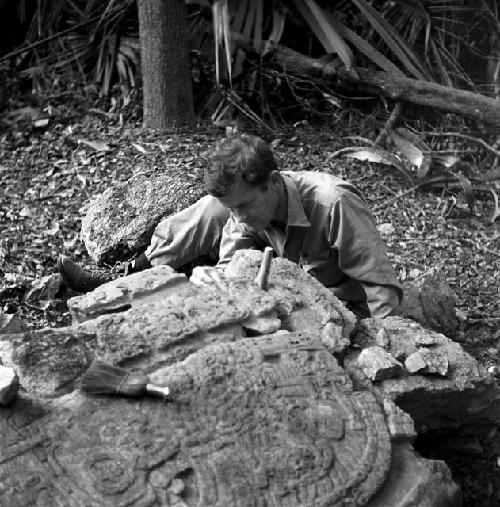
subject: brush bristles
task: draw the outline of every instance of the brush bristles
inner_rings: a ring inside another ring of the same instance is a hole
[[[122,384],[125,384],[130,373],[128,370],[105,363],[99,360],[94,360],[88,370],[83,376],[81,380],[81,389],[92,394],[107,394],[120,393]]]

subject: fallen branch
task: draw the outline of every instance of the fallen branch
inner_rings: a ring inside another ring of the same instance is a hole
[[[403,102],[397,102],[389,118],[384,127],[379,134],[374,142],[374,146],[381,146],[387,137],[389,132],[393,127],[397,121],[403,109]]]
[[[480,144],[487,150],[493,153],[496,157],[500,157],[500,151],[488,144],[483,139],[474,137],[469,135],[455,132],[425,132],[421,135],[440,136],[445,136],[449,137],[452,136],[471,141]]]
[[[292,74],[312,76],[336,83],[354,85],[359,89],[373,94],[382,95],[397,101],[405,101],[433,109],[434,108],[466,116],[475,120],[496,126],[500,124],[500,101],[484,95],[464,90],[457,89],[432,82],[397,76],[384,72],[370,70],[362,68],[357,68],[357,77],[346,70],[304,55],[284,46],[276,45],[273,51],[274,60],[281,67]],[[250,50],[249,44],[240,37],[235,37],[234,41],[243,49]],[[257,52],[253,47],[252,52]]]

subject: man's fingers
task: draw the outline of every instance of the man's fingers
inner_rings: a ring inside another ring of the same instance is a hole
[[[224,290],[227,288],[223,274],[219,272],[216,268],[208,267],[200,267],[195,268],[190,279],[192,283],[200,285],[217,286],[219,289]]]

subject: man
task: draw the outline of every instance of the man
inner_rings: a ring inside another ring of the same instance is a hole
[[[168,217],[158,224],[153,234],[149,247],[136,258],[130,261],[117,262],[111,273],[107,272],[93,272],[85,270],[65,256],[61,256],[58,260],[58,269],[67,287],[80,292],[88,292],[113,279],[118,275],[126,275],[141,271],[156,265],[166,264],[176,269],[189,263],[202,256],[212,254],[218,254],[218,248],[223,228],[229,217],[229,210],[222,205],[216,198],[208,195],[183,210]]]
[[[229,218],[222,231],[218,265],[214,267],[202,266],[195,268],[191,277],[192,282],[202,284],[221,284],[224,278],[223,269],[237,250],[249,248],[262,249],[266,246],[272,246],[276,254],[296,262],[361,316],[383,318],[396,312],[402,296],[402,289],[392,268],[372,217],[362,197],[351,184],[326,173],[279,171],[270,147],[260,138],[248,134],[222,141],[211,158],[205,173],[205,185],[210,196],[205,197],[205,204],[217,211],[217,224],[221,225],[225,216],[223,210],[230,210]],[[200,252],[199,243],[208,244],[204,231],[198,231],[184,247],[188,250],[194,246]],[[218,226],[211,226],[208,232],[212,234],[218,231]],[[202,216],[204,222],[212,222],[206,213]],[[197,209],[196,203],[190,213]],[[175,243],[175,230],[172,238]]]

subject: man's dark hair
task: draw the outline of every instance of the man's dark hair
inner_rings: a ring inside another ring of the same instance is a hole
[[[216,149],[210,157],[208,165],[205,170],[204,176],[207,192],[216,197],[221,197],[227,194],[239,175],[249,184],[266,188],[271,172],[278,169],[278,167],[270,147],[267,143],[257,136],[243,134],[236,137],[226,139],[217,145]]]

